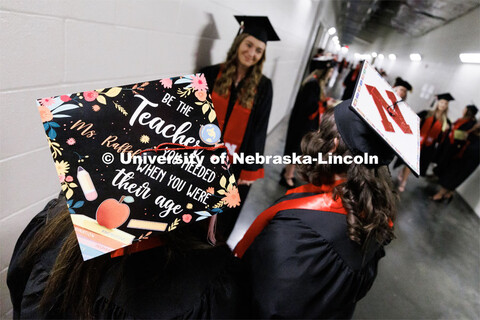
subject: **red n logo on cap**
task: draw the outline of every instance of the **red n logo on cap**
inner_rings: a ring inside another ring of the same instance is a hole
[[[377,88],[366,84],[366,87],[369,93],[372,97],[375,103],[382,120],[383,125],[385,130],[389,132],[395,132],[393,125],[389,122],[385,113],[385,110],[388,109],[389,105],[383,98],[379,92],[378,92]],[[405,134],[413,134],[410,126],[406,123],[404,118],[399,108],[398,107],[394,109],[395,114],[391,116],[392,118]],[[391,101],[394,106],[396,102],[396,98],[394,93],[390,91],[386,90],[386,94]]]

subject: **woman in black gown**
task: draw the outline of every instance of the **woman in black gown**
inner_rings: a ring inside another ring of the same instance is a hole
[[[242,153],[246,156],[258,154],[263,155],[272,101],[273,92],[271,80],[262,74],[267,41],[274,41],[279,40],[267,17],[235,16],[244,30],[236,37],[227,55],[226,61],[221,64],[206,67],[200,70],[205,75],[212,98],[220,128],[231,160],[234,153]],[[226,240],[231,233],[249,191],[251,184],[256,180],[264,177],[263,164],[251,163],[232,165],[232,170],[236,177],[240,196],[242,203],[238,206],[226,211],[218,220],[217,233]]]
[[[243,318],[247,315],[249,306],[244,297],[247,293],[237,260],[226,245],[213,247],[206,242],[207,226],[199,222],[154,238],[142,241],[128,247],[127,254],[113,258],[108,254],[87,261],[83,260],[64,196],[50,201],[44,210],[35,216],[18,240],[8,270],[7,281],[13,306],[13,319],[42,319],[46,318],[77,319],[83,318],[122,319],[128,318],[155,319],[192,318],[196,319],[217,318]]]
[[[333,73],[334,64],[334,60],[323,60],[320,66],[320,61],[316,61],[318,69],[314,70],[304,81],[297,95],[293,109],[290,118],[287,133],[284,155],[300,154],[300,143],[303,136],[308,132],[318,130],[319,124],[326,109],[332,105],[333,100],[327,98],[325,91],[329,80]],[[288,188],[295,187],[295,164],[287,164],[280,176],[280,184]]]
[[[431,199],[435,201],[449,201],[452,199],[455,189],[467,179],[475,170],[479,164],[480,158],[479,144],[480,124],[477,123],[475,116],[478,110],[475,105],[468,105],[465,109],[463,117],[457,120],[444,143],[441,155],[435,173],[438,175],[441,188]]]
[[[302,150],[305,155],[317,157],[318,153],[346,156],[367,153],[379,156],[379,166],[368,166],[361,164],[323,164],[299,165],[300,174],[309,184],[291,190],[274,205],[258,216],[234,251],[245,263],[252,286],[252,309],[254,318],[303,318],[316,319],[351,318],[356,304],[370,289],[376,276],[378,260],[384,256],[383,247],[394,238],[393,225],[396,214],[396,199],[387,166],[394,156],[392,149],[349,108],[350,99],[325,112],[318,131],[308,133],[302,141]]]
[[[424,110],[417,114],[421,119],[420,125],[420,175],[425,176],[430,163],[434,160],[438,144],[442,142],[451,126],[451,123],[447,116],[448,112],[449,101],[455,100],[449,93],[446,93],[437,95],[437,100],[432,111]],[[399,182],[398,191],[404,192],[410,171],[410,169],[405,165],[399,177]]]

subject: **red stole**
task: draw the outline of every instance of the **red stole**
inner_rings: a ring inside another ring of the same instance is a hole
[[[327,99],[318,101],[318,109],[313,113],[309,116],[309,120],[314,120],[317,115],[319,116],[319,124],[321,121],[322,117],[324,113],[327,109],[324,105],[324,102],[328,100],[328,97]]]
[[[453,144],[455,139],[454,140],[455,131],[459,129],[461,126],[471,120],[468,118],[460,118],[462,119],[458,119],[454,124],[453,127],[450,132],[449,135],[450,143]]]
[[[432,145],[437,139],[439,135],[442,131],[442,121],[440,120],[436,120],[434,115],[431,115],[433,116],[427,118],[421,128],[420,133],[421,138],[420,143],[421,146],[423,146],[427,147]]]
[[[339,184],[344,182],[346,180],[338,180],[332,185],[327,185],[317,186],[310,184],[304,185],[294,189],[289,190],[285,195],[296,193],[318,193],[315,195],[296,199],[286,200],[279,203],[267,209],[258,216],[246,232],[244,236],[237,245],[234,250],[235,255],[241,258],[255,239],[274,217],[279,211],[294,209],[302,209],[324,211],[337,213],[346,215],[347,213],[342,204],[341,198],[333,199],[332,194],[333,188]]]
[[[252,111],[239,104],[238,98],[235,102],[226,127],[225,129],[224,126],[230,95],[224,97],[217,93],[214,88],[212,95],[212,101],[214,105],[216,114],[220,129],[223,133],[223,140],[227,148],[230,160],[233,160],[233,154],[238,152],[243,140],[251,112]],[[217,75],[217,79],[221,76],[222,72],[221,70]]]

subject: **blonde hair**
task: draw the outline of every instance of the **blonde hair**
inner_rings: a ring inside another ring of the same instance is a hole
[[[321,69],[316,69],[306,77],[304,81],[302,82],[302,86],[303,86],[307,83],[313,79],[314,79],[319,82],[318,83],[320,87],[320,95],[319,99],[322,101],[325,100],[326,96],[325,94],[326,90],[326,86],[329,79],[328,78],[329,71],[334,68],[330,67],[329,68]]]
[[[443,111],[441,116],[442,126],[442,131],[444,131],[448,130],[449,126],[448,125],[447,116],[449,105],[448,100],[447,103],[447,108]],[[438,109],[439,101],[441,100],[437,100],[434,105],[433,109],[428,112],[427,114],[427,118],[435,115]]]
[[[215,82],[215,91],[222,96],[226,97],[230,93],[230,89],[234,78],[236,77],[238,58],[238,49],[243,40],[250,35],[246,33],[242,33],[235,38],[228,52],[226,61],[222,64],[221,69],[222,74]],[[259,61],[248,70],[244,79],[244,83],[238,95],[238,99],[241,105],[249,109],[253,107],[254,100],[256,93],[256,89],[261,79],[263,66],[266,56],[265,49]]]

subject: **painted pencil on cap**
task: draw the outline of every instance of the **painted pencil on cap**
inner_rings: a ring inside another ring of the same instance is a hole
[[[235,16],[236,20],[240,24],[240,28],[238,34],[245,33],[249,34],[253,36],[259,40],[265,43],[268,41],[279,41],[280,39],[274,29],[267,16]]]

